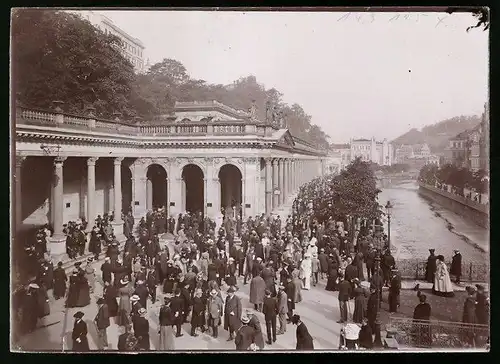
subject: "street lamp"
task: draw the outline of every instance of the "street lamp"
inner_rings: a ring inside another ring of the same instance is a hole
[[[391,214],[393,206],[392,206],[390,201],[387,201],[387,203],[385,207],[388,219],[388,249],[390,253],[390,249],[391,239],[390,235],[391,229],[390,231]]]
[[[374,275],[378,278],[374,281],[377,282],[377,286],[375,287],[376,291],[376,309],[375,328],[374,332],[375,336],[374,342],[373,344],[374,348],[382,348],[383,346],[381,336],[380,310],[381,302],[382,287],[378,285],[381,279],[380,274],[380,262],[381,260],[379,250],[377,250],[376,255],[374,259],[375,267]]]

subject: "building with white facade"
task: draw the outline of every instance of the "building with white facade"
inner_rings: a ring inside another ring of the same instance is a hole
[[[349,144],[332,144],[328,153],[328,157],[325,162],[326,166],[325,167],[328,173],[338,173],[346,167],[351,161],[351,150]]]
[[[359,156],[363,161],[375,163],[379,165],[387,165],[389,166],[393,164],[393,149],[392,144],[385,139],[381,142],[377,142],[373,137],[370,139],[351,139],[349,145],[350,143],[350,159],[353,160]]]
[[[123,56],[131,62],[136,72],[140,73],[145,70],[144,52],[145,48],[144,44],[138,39],[133,37],[115,25],[111,19],[101,14],[88,10],[69,11],[69,12],[78,15],[84,19],[88,20],[92,24],[106,34],[112,34],[118,37],[122,42],[123,47],[120,50]]]

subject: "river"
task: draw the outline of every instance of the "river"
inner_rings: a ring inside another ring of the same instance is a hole
[[[414,181],[400,181],[385,187],[379,195],[379,203],[385,206],[386,202],[390,200],[393,206],[391,217],[391,242],[397,250],[397,259],[426,258],[429,254],[428,249],[434,248],[437,255],[441,254],[450,260],[454,249],[459,249],[462,254],[464,260],[480,261],[489,259],[489,235],[487,230],[476,225],[472,222],[440,206],[425,199],[418,194],[418,184]]]

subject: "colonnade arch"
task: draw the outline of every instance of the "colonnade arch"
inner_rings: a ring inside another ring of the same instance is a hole
[[[242,205],[243,202],[242,183],[243,176],[239,168],[232,164],[224,164],[219,170],[218,176],[220,183],[220,201],[221,205],[220,208],[227,212],[233,213],[237,213],[241,216],[243,206]],[[232,211],[235,206],[237,211]]]
[[[146,200],[148,210],[162,208],[167,206],[168,196],[167,197],[168,191],[168,175],[164,167],[158,164],[152,164],[148,166],[146,175],[147,179],[147,183],[146,187],[147,191],[147,202]]]
[[[204,213],[204,174],[202,169],[197,164],[187,164],[182,169],[182,191],[185,210],[194,213],[200,212]]]

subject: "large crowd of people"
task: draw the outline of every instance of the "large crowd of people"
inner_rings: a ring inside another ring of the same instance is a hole
[[[372,348],[380,330],[375,320],[382,301],[383,287],[388,287],[389,312],[396,313],[400,305],[401,278],[379,220],[374,224],[364,219],[356,220],[348,216],[330,216],[321,222],[315,214],[315,207],[310,196],[326,185],[324,179],[317,179],[303,186],[293,204],[292,212],[283,222],[278,215],[248,217],[244,222],[235,214],[226,216],[217,232],[215,222],[199,213],[186,213],[168,217],[163,209],[152,211],[139,222],[134,232],[134,219],[130,214],[123,216],[124,229],[127,239],[122,249],[113,233],[111,214],[95,220],[88,245],[93,257],[89,257],[84,267],[78,261],[68,279],[61,263],[54,270],[50,257],[43,259],[36,279],[28,285],[22,307],[25,332],[34,331],[38,318],[49,314],[47,290],[53,289],[54,299],[65,299],[66,307],[84,307],[91,304],[90,294],[94,291],[97,274],[101,276],[104,287],[102,296],[97,301],[98,313],[94,320],[99,334],[99,350],[110,347],[106,332],[112,316],[123,331],[117,341],[117,350],[126,351],[150,350],[150,339],[148,301],[162,303],[158,319],[159,350],[175,350],[175,337],[181,337],[183,324],[190,323],[190,336],[210,335],[216,338],[221,334],[221,326],[237,350],[261,350],[266,344],[272,346],[291,324],[297,325],[297,350],[313,350],[314,342],[305,325],[294,312],[302,300],[302,290],[309,290],[324,279],[326,291],[338,292],[340,322],[342,326],[339,348]],[[449,274],[441,256],[429,257],[427,277],[433,280],[435,292],[449,295]],[[85,238],[83,221],[66,225],[68,256],[83,255],[81,240]],[[84,312],[78,311],[75,315],[72,349],[76,351],[89,350]],[[420,303],[415,310],[414,319],[430,320],[430,309],[424,295],[417,288]],[[250,287],[249,300],[254,309],[245,309],[235,292],[248,283]],[[34,251],[44,255],[43,240],[48,233],[39,231]],[[106,258],[97,273],[93,265],[103,249]],[[258,316],[256,311],[264,315],[265,336]],[[166,238],[173,242],[161,247],[160,240]],[[460,273],[455,266],[454,276],[460,281]],[[225,301],[221,291],[227,291]]]

